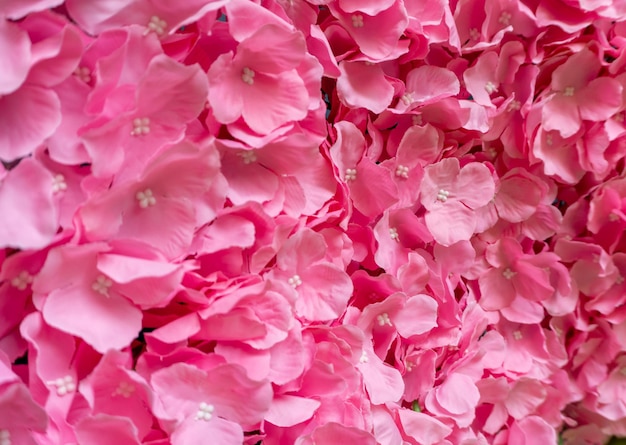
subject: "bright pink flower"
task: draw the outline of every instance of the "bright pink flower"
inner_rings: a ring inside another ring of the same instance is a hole
[[[267,134],[288,123],[303,119],[307,114],[309,95],[304,82],[295,69],[302,63],[305,53],[305,41],[301,34],[277,25],[265,25],[239,44],[235,55],[230,52],[219,56],[208,71],[209,87],[208,99],[217,120],[225,124],[233,123],[241,116],[251,130],[261,135]]]
[[[585,47],[570,57],[553,72],[551,86],[555,93],[544,105],[542,111],[542,120],[544,129],[548,131],[556,130],[565,138],[572,136],[578,132],[584,119],[596,122],[606,120],[618,111],[622,105],[622,86],[617,80],[606,77],[598,77],[601,66],[598,56]]]
[[[444,245],[450,245],[462,240],[469,240],[476,228],[476,215],[474,210],[487,204],[494,196],[495,184],[490,171],[486,166],[478,163],[470,163],[461,168],[457,158],[448,158],[425,168],[424,177],[421,186],[421,203],[427,210],[425,218],[426,224],[437,242]]]
[[[266,279],[291,300],[297,315],[309,321],[323,321],[335,319],[343,313],[346,307],[348,300],[352,294],[353,286],[348,276],[343,270],[332,264],[324,261],[326,246],[323,236],[308,229],[302,229],[286,241],[277,255],[276,262],[277,268],[273,269],[266,275]]]
[[[337,81],[337,93],[342,103],[351,108],[364,108],[375,113],[379,113],[385,110],[391,103],[393,97],[394,91],[393,85],[388,81],[381,65],[365,61],[342,61],[339,65],[339,70],[340,74]]]

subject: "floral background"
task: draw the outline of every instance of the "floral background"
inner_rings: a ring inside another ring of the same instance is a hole
[[[626,1],[618,0],[3,0],[0,4],[0,376],[0,445],[120,445],[257,444],[474,445],[617,444],[626,434],[626,224]]]

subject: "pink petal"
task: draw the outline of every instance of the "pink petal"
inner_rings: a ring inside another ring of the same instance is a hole
[[[576,98],[582,119],[597,122],[603,121],[608,119],[620,110],[622,106],[622,86],[617,80],[606,77],[600,77],[592,81],[576,95]]]
[[[42,11],[56,7],[63,3],[63,0],[5,0],[0,7],[0,15],[4,15],[13,20],[21,19],[22,18],[30,13]],[[1,55],[4,52],[0,52]]]
[[[367,216],[372,218],[383,213],[387,209],[397,202],[398,198],[397,186],[389,174],[388,170],[377,164],[365,156],[359,163],[357,167],[357,178],[353,181],[349,182],[351,197],[355,207],[362,213]],[[377,184],[376,191],[372,194],[371,184]]]
[[[441,99],[457,95],[460,90],[460,85],[459,80],[453,72],[445,68],[427,65],[413,69],[407,74],[406,81],[406,90],[411,96],[412,102],[421,105],[433,103]]]
[[[17,25],[6,20],[0,21],[0,66],[2,66],[2,76],[0,76],[0,96],[6,95],[15,91],[22,85],[26,78],[31,66],[31,43],[27,33],[21,29]]]
[[[312,444],[319,445],[332,445],[340,443],[346,444],[350,443],[364,445],[373,445],[377,444],[376,439],[369,433],[358,428],[345,426],[338,423],[331,422],[319,427],[314,431]],[[308,443],[304,442],[301,444],[298,441],[298,445],[309,445]]]
[[[454,201],[450,201],[445,203],[437,208],[427,212],[425,216],[426,225],[437,242],[445,246],[449,246],[460,241],[469,240],[473,234],[476,226],[476,217],[474,212],[459,202]]]
[[[277,74],[297,68],[304,58],[306,47],[302,34],[289,30],[282,26],[268,24],[259,29],[251,36],[240,44],[237,48],[237,53],[235,57],[236,63],[246,66],[257,72],[272,74]]]
[[[436,398],[440,405],[450,413],[458,415],[466,413],[474,410],[480,398],[480,394],[473,381],[469,376],[459,373],[453,373],[446,378],[446,381],[435,390]]]
[[[275,395],[270,408],[265,417],[265,420],[279,427],[289,427],[310,419],[321,404],[318,400],[284,394],[286,395]]]
[[[185,421],[172,433],[171,438],[172,445],[188,445],[194,443],[201,443],[211,437],[211,444],[220,445],[231,445],[244,443],[244,434],[240,425],[218,417],[214,417],[209,421],[198,421],[192,418]]]
[[[399,421],[405,434],[422,445],[433,445],[440,442],[452,432],[452,429],[432,416],[422,413],[400,408],[398,412]]]
[[[449,190],[454,198],[459,200],[472,209],[484,206],[494,198],[495,190],[495,183],[488,167],[481,163],[473,162],[466,165],[461,169],[453,187]]]
[[[242,87],[247,85],[242,82],[240,75],[232,64],[232,53],[227,53],[219,56],[211,66],[207,73],[209,82],[208,99],[214,115],[218,122],[224,124],[234,123],[242,115],[244,101],[242,91]]]
[[[373,16],[365,14],[360,14],[363,21],[363,26],[359,27],[354,27],[352,23],[352,18],[354,14],[349,14],[340,10],[332,2],[329,7],[333,15],[338,18],[345,28],[357,43],[361,51],[366,55],[374,59],[382,59],[388,56],[394,51],[398,45],[398,40],[408,26],[408,19],[406,10],[401,2],[394,2],[391,7]]]
[[[339,0],[338,4],[339,4],[340,9],[348,13],[357,12],[359,11],[371,16],[374,16],[392,6],[394,2],[393,0],[385,0],[381,1],[377,0]]]
[[[309,100],[308,91],[303,81],[295,71],[285,71],[276,76],[262,73],[256,73],[253,85],[246,85],[242,80],[238,88],[243,92],[243,107],[242,114],[243,118],[252,130],[260,134],[266,134],[289,122],[296,121],[306,118]]]
[[[393,367],[385,363],[376,355],[371,347],[367,348],[364,347],[363,351],[365,352],[367,358],[367,362],[358,364],[357,366],[363,376],[363,381],[371,402],[377,405],[392,402],[398,402],[401,398],[404,391],[404,383],[399,371]]]
[[[500,186],[495,197],[495,204],[499,216],[504,219],[511,222],[520,222],[529,218],[536,210],[544,194],[542,189],[536,178],[525,171],[520,169],[507,173],[501,180]]]
[[[45,247],[53,240],[58,228],[58,211],[53,198],[53,177],[41,164],[32,158],[28,158],[21,161],[13,170],[9,171],[5,178],[0,183],[0,211],[3,220],[0,226],[0,246],[10,246],[22,249],[37,249]]]
[[[38,86],[26,85],[11,94],[0,96],[0,159],[11,161],[30,154],[50,136],[54,133],[61,122],[61,113],[59,99],[53,91]]]
[[[504,277],[501,269],[490,269],[479,278],[479,284],[481,292],[481,297],[478,303],[486,310],[498,310],[509,306],[515,297],[516,293],[512,282]]]
[[[550,131],[554,130],[558,131],[563,138],[567,138],[574,135],[580,129],[581,123],[581,119],[576,99],[572,97],[567,97],[560,93],[558,93],[542,106],[542,120],[544,131]]]
[[[337,92],[342,102],[351,107],[357,108],[362,107],[375,113],[379,113],[385,110],[391,103],[394,93],[394,89],[387,79],[381,66],[379,65],[369,65],[359,62],[342,61],[339,65],[339,70],[341,74],[338,78],[337,85]]]
[[[436,301],[431,297],[419,294],[408,298],[404,308],[398,314],[393,317],[393,323],[396,327],[399,334],[404,338],[408,338],[414,335],[418,335],[423,334],[437,327],[437,312],[438,306]]]
[[[141,329],[142,312],[123,298],[113,294],[108,297],[83,286],[72,286],[64,289],[52,291],[46,299],[43,309],[43,316],[47,323],[60,330],[82,338],[96,350],[103,353],[110,349],[121,349],[127,347],[138,334]]]
[[[76,435],[79,443],[89,443],[95,445],[117,445],[121,444],[130,445],[140,445],[141,443],[138,437],[136,428],[131,421],[131,420],[125,417],[102,414],[97,414],[83,418],[75,427]]]
[[[137,87],[137,114],[142,117],[148,116],[152,119],[169,127],[176,127],[187,123],[197,117],[204,108],[206,101],[208,89],[206,76],[199,66],[185,66],[164,55],[158,55],[151,60],[143,77]]]
[[[584,87],[597,76],[601,66],[598,56],[587,48],[583,49],[569,57],[563,64],[556,68],[552,74],[552,81],[551,85],[553,90],[563,92],[566,88],[571,87],[578,90]]]
[[[352,282],[345,272],[333,265],[327,264],[316,264],[299,273],[304,284],[296,289],[299,295],[295,305],[297,314],[311,321],[325,321],[337,318],[344,312],[348,301],[352,294],[353,288]]]
[[[508,443],[511,445],[532,445],[538,443],[542,443],[549,444],[557,442],[557,435],[556,430],[540,417],[536,416],[528,416],[530,417],[514,422],[510,428]]]

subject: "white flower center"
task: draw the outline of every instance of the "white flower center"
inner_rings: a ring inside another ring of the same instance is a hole
[[[615,283],[618,285],[620,285],[624,283],[625,279],[621,274],[617,274],[619,275],[616,277]]]
[[[473,40],[479,40],[480,36],[480,32],[475,28],[471,28],[469,31],[470,38]]]
[[[360,28],[364,26],[363,16],[360,14],[355,14],[351,16],[352,26],[356,28]]]
[[[405,368],[407,372],[411,372],[414,369],[415,365],[415,364],[409,361],[406,361],[405,364]]]
[[[564,95],[568,97],[569,97],[573,96],[575,92],[575,88],[570,86],[571,87],[566,87],[564,91]]]
[[[515,340],[521,340],[523,337],[523,335],[520,330],[517,330],[512,333]]]
[[[448,199],[449,195],[449,191],[448,191],[441,189],[440,189],[437,194],[437,200],[441,202],[446,202]]]
[[[122,381],[115,390],[112,396],[121,396],[125,398],[129,398],[135,391],[136,390],[135,386],[125,381]]]
[[[546,137],[546,143],[548,146],[552,146],[553,144],[553,138],[552,134],[547,134]]]
[[[421,114],[419,115],[412,115],[412,121],[413,125],[423,125],[423,118]]]
[[[199,420],[208,421],[212,418],[212,415],[215,409],[213,405],[205,403],[206,402],[201,402],[195,417],[195,420]]]
[[[111,280],[103,275],[100,275],[92,284],[92,290],[104,296],[109,297],[109,290],[113,283]]]
[[[395,173],[396,176],[407,179],[409,175],[409,168],[406,166],[402,165],[398,165],[396,168]]]
[[[397,229],[392,227],[392,228],[389,229],[390,238],[395,241],[399,241],[399,235]]]
[[[502,12],[498,20],[499,22],[500,23],[506,26],[508,26],[512,17],[511,13],[507,12]]]
[[[490,94],[494,93],[498,88],[496,84],[490,81],[488,81],[485,85],[484,87],[486,91]]]
[[[150,133],[150,120],[147,116],[143,118],[137,118],[133,119],[133,130],[129,133],[133,136],[137,136],[146,135]]]
[[[621,368],[619,372],[620,372],[621,375],[626,376],[626,366],[625,366]]]
[[[294,289],[301,285],[302,285],[302,281],[299,275],[296,274],[294,275],[288,279],[288,282]]]
[[[506,280],[511,280],[517,273],[513,271],[509,268],[508,267],[503,270],[502,274]]]
[[[151,31],[155,33],[160,36],[164,34],[167,27],[167,22],[163,20],[157,16],[152,16],[148,24],[146,29],[143,34],[146,35]]]
[[[387,313],[383,313],[377,316],[377,321],[379,326],[386,326],[384,325],[392,326],[392,324],[388,314]]]
[[[19,290],[22,291],[26,289],[28,285],[32,283],[34,278],[26,271],[22,271],[18,276],[14,277],[11,281],[12,286],[13,286]]]
[[[412,93],[404,93],[400,98],[403,103],[408,106],[409,104],[410,106],[413,101],[413,97]]]
[[[362,353],[360,357],[359,362],[363,364],[363,363],[367,363],[369,360],[368,356],[366,352],[367,351],[362,351]]]
[[[352,181],[356,180],[357,174],[357,173],[356,169],[352,169],[348,168],[345,172],[345,180],[348,181]]]
[[[53,193],[59,193],[59,192],[67,190],[67,183],[66,183],[64,175],[61,174],[57,174],[53,177],[52,184]]]
[[[252,150],[247,150],[239,153],[239,156],[243,159],[243,163],[247,165],[253,163],[257,161],[257,157],[254,151]]]
[[[136,197],[139,204],[139,207],[143,209],[156,205],[156,200],[151,189],[148,188],[143,191],[137,192]]]
[[[74,72],[74,75],[80,79],[82,81],[86,83],[90,83],[91,81],[91,72],[89,68],[85,67],[77,67]]]
[[[608,217],[609,221],[614,222],[619,221],[620,219],[619,215],[616,213],[615,212],[611,212]]]
[[[63,396],[72,392],[76,390],[76,385],[72,377],[68,375],[62,378],[58,378],[57,380],[47,383],[50,385],[56,387],[56,391],[58,396]]]
[[[241,75],[243,82],[249,85],[253,85],[254,83],[255,72],[251,69],[247,67],[244,67],[242,71],[242,75]]]
[[[3,429],[1,430],[0,431],[0,445],[11,445],[11,436],[10,431]]]

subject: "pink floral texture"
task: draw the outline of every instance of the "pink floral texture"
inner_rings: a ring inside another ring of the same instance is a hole
[[[191,0],[183,3],[160,0],[4,0],[0,10],[0,445],[169,445],[209,441],[224,445],[258,445],[359,443],[401,445],[606,444],[626,435],[626,180],[626,8],[619,2],[476,0],[418,2],[414,0]]]

